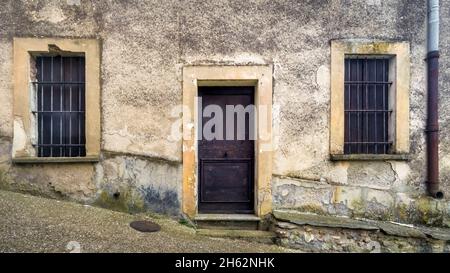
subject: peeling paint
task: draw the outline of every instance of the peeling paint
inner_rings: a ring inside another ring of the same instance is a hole
[[[27,136],[24,129],[23,123],[21,118],[16,117],[14,120],[14,134],[12,150],[12,154],[15,156],[19,156],[22,154],[27,154],[26,152]]]
[[[31,15],[33,19],[33,20],[38,22],[43,21],[49,22],[55,24],[59,23],[65,20],[67,18],[66,17],[63,12],[59,7],[55,6],[45,6],[37,12],[32,10]]]

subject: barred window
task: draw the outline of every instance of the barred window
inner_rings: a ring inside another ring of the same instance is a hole
[[[393,143],[390,139],[390,124],[392,109],[390,106],[390,88],[392,84],[389,77],[390,57],[377,55],[364,56],[358,55],[355,56],[347,55],[345,59],[345,117],[344,154],[386,154],[391,153]]]
[[[85,122],[85,58],[82,56],[37,56],[35,59],[36,75],[36,81],[32,82],[35,92],[35,105],[33,113],[35,115],[37,139],[35,145],[38,157],[81,157],[86,155]]]

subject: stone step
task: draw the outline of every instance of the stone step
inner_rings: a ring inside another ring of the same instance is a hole
[[[247,230],[225,229],[197,229],[197,235],[204,236],[220,238],[238,239],[256,242],[269,244],[273,244],[276,236],[274,232],[255,230]]]
[[[199,229],[238,230],[256,230],[263,229],[260,218],[254,215],[242,214],[198,214],[194,219],[195,224]]]

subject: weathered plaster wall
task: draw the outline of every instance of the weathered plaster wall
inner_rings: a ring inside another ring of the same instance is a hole
[[[170,106],[179,104],[181,96],[176,62],[178,58],[175,32],[177,24],[174,1],[147,2],[137,1],[108,3],[81,0],[77,1],[7,1],[0,12],[0,29],[1,67],[0,90],[2,101],[0,112],[1,159],[0,163],[1,185],[6,188],[31,192],[57,198],[64,198],[108,207],[121,210],[134,211],[146,209],[158,212],[176,214],[180,213],[181,185],[181,146],[168,141],[170,129]],[[14,36],[25,37],[70,37],[99,38],[102,42],[102,160],[97,164],[68,164],[12,165],[10,156],[13,131],[12,102],[12,40]]]
[[[97,164],[95,171],[95,176],[96,188],[102,190],[99,197],[95,202],[98,205],[115,209],[128,211],[132,212],[137,211],[149,210],[160,213],[177,214],[180,212],[180,200],[179,202],[180,191],[179,182],[181,179],[180,165],[176,163],[158,160],[149,160],[145,157],[115,154],[106,154],[101,164]]]
[[[3,3],[0,12],[0,126],[0,177],[4,187],[15,188],[125,209],[147,208],[173,213],[178,213],[181,202],[181,141],[172,141],[168,138],[174,119],[170,114],[173,106],[181,104],[181,72],[184,64],[274,64],[274,104],[280,105],[280,115],[274,116],[274,131],[278,130],[275,141],[273,191],[275,207],[344,215],[449,225],[450,205],[449,200],[437,201],[425,197],[425,166],[426,64],[426,0],[321,0],[187,1],[164,0],[146,1],[10,1]],[[12,165],[9,161],[13,128],[12,105],[12,40],[13,36],[77,37],[102,39],[102,159],[98,164],[60,165]],[[410,41],[411,47],[411,71],[410,116],[411,162],[329,162],[330,39],[355,38]],[[441,0],[441,105],[440,109],[441,133],[441,179],[443,190],[450,196],[450,69],[450,15],[450,0]],[[119,198],[113,197],[120,190]]]
[[[366,37],[369,32],[372,38],[386,40],[405,40],[411,42],[411,115],[411,162],[340,162],[334,163],[326,160],[329,150],[323,143],[327,143],[328,116],[323,109],[328,109],[329,96],[322,98],[319,93],[326,94],[328,80],[324,74],[328,74],[329,64],[329,48],[325,42],[314,49],[313,60],[326,58],[317,62],[303,62],[301,70],[310,71],[310,79],[299,82],[300,90],[314,92],[312,97],[304,96],[305,102],[296,102],[294,98],[288,98],[287,103],[302,104],[302,111],[295,112],[295,106],[281,106],[280,134],[281,139],[275,162],[280,176],[274,180],[274,197],[276,206],[283,208],[293,208],[320,213],[340,214],[359,217],[378,218],[398,221],[440,224],[448,224],[449,202],[437,201],[424,197],[425,187],[425,140],[424,135],[426,107],[426,66],[424,59],[426,52],[425,40],[426,36],[426,14],[425,1],[381,1],[381,5],[367,5],[368,1],[348,1],[350,5],[343,7],[332,6],[330,12],[335,19],[329,22],[327,38],[351,38]],[[448,71],[446,51],[448,47],[443,50],[441,61],[441,93],[441,102],[448,100],[445,95],[448,89],[445,85]],[[441,142],[441,155],[442,189],[448,193],[448,173],[445,169],[447,159]],[[442,21],[448,16],[448,2],[442,1]],[[448,113],[448,109],[440,108],[441,116],[445,117]],[[449,32],[444,23],[442,30],[442,35]],[[295,126],[310,123],[316,126]],[[315,97],[324,101],[314,101]],[[302,96],[297,93],[297,100]],[[286,160],[291,164],[283,164]],[[317,85],[314,85],[314,75]],[[444,129],[440,135],[445,135]],[[442,126],[446,126],[444,119]]]

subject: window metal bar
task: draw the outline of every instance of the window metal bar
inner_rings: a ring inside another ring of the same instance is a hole
[[[391,144],[394,142],[390,141],[382,141],[384,142],[377,141],[373,142],[369,141],[363,141],[361,142],[345,142],[348,144]]]
[[[39,97],[38,94],[39,91],[37,86],[33,86],[32,89],[33,90],[35,99],[33,105],[33,109],[34,111],[38,111],[39,106],[37,105],[39,104],[38,97]],[[34,126],[35,134],[37,134],[37,136],[34,142],[39,143],[39,116],[36,112],[34,115],[35,121]],[[36,150],[37,155],[39,156],[39,152],[40,151]],[[36,74],[35,76],[37,78],[38,78]],[[35,72],[38,73],[38,71]],[[37,63],[37,60],[36,61]]]
[[[385,85],[391,85],[394,83],[392,82],[386,82],[368,81],[345,81],[344,84],[353,85]]]
[[[369,118],[369,114],[368,109],[369,111],[368,98],[368,88],[369,84],[366,84],[365,87],[365,95],[366,103],[365,108],[366,114],[366,136],[365,141],[368,141],[369,139],[369,124],[368,120]],[[365,80],[367,81],[369,80],[368,75],[368,61],[366,56],[365,61]],[[369,151],[369,145],[366,145],[366,152],[368,155]]]
[[[61,112],[60,117],[60,142],[62,145],[63,141],[63,116],[64,116]],[[64,95],[63,88],[64,90],[62,83],[60,86],[60,111],[64,111],[63,106],[63,99]],[[64,59],[61,55],[60,68],[60,80],[62,81],[64,78]],[[62,158],[64,148],[62,147],[60,147],[60,155]]]
[[[357,129],[356,134],[356,138],[359,143],[360,139],[360,130],[360,112],[356,112],[356,125]],[[360,109],[359,100],[359,84],[356,84],[356,108],[359,109]],[[359,76],[359,60],[356,60],[356,77],[358,80]],[[357,148],[357,153],[360,153],[360,147],[359,145],[355,148]]]
[[[44,82],[36,81],[38,82],[34,81],[33,80],[32,84],[41,85],[73,85],[83,85],[86,83],[84,82],[68,82],[50,81]]]
[[[35,99],[34,110],[37,111],[39,110],[39,86],[32,86],[33,90],[35,93]],[[39,128],[40,125],[39,120],[39,116],[36,112],[35,116],[36,124],[35,122],[36,135],[36,139],[35,143],[38,144],[39,144],[39,137],[40,133]],[[38,63],[40,59],[36,58],[36,72],[35,79],[38,80],[39,80],[40,74],[38,69],[40,68]],[[39,155],[39,151],[36,147],[36,153],[38,157]]]
[[[53,144],[53,115],[50,115],[51,122],[50,123],[50,144]],[[53,74],[54,57],[51,57],[51,63],[50,76],[52,82],[53,80],[54,72]],[[51,97],[50,108],[52,112],[53,110],[53,85],[50,86],[51,90]],[[50,156],[53,157],[53,150],[51,147],[50,152]]]
[[[33,146],[46,147],[57,147],[62,146],[60,147],[74,146],[72,147],[79,146],[84,146],[84,144],[41,144],[37,145],[33,145]]]
[[[383,116],[383,140],[386,141],[386,131],[385,116],[385,112],[382,112]],[[385,109],[385,85],[382,86],[383,98],[382,96],[383,102],[383,109]],[[386,64],[384,60],[383,61],[383,80],[385,80]],[[386,153],[386,145],[384,145],[383,148],[384,153]]]
[[[345,129],[344,136],[345,134],[344,143],[344,153],[347,154],[351,154],[351,145],[347,143],[350,142],[351,127],[350,125],[351,113],[349,112],[345,112],[344,110],[345,120],[345,124],[344,122]],[[351,108],[350,90],[351,86],[350,85],[346,85],[344,84],[345,96],[344,101],[344,109]],[[344,83],[348,80],[352,79],[351,78],[350,69],[350,64],[351,62],[347,59],[345,59],[345,60]]]
[[[346,112],[382,112],[386,113],[389,112],[389,113],[394,111],[392,110],[373,110],[369,109],[365,110],[360,110],[354,109],[356,110],[343,110]]]
[[[352,135],[351,126],[352,114],[349,113],[349,142],[351,142],[353,140]],[[352,103],[352,90],[350,86],[349,89],[349,107],[352,108],[351,101]],[[349,62],[349,78],[353,77],[352,76],[352,73],[351,62]],[[349,152],[351,155],[352,151],[352,145],[349,145]]]
[[[63,123],[62,131],[63,137],[63,141],[66,145],[67,143],[66,135],[67,127],[66,118],[67,114],[65,113],[63,113],[61,117],[62,120],[64,120]],[[65,74],[68,73],[64,70],[66,70],[67,57],[62,57],[62,65],[63,73],[61,79],[63,81],[67,80],[66,79]],[[62,94],[63,100],[63,108],[65,112],[66,110],[66,86],[64,85],[62,85],[63,89],[64,90]],[[67,156],[66,151],[67,146],[62,149],[63,151],[63,156]]]
[[[32,111],[32,113],[85,113],[85,111]]]
[[[69,144],[72,144],[72,117],[70,113],[69,116]],[[70,58],[70,66],[69,64],[70,70],[70,81],[74,80],[73,79],[73,69],[72,58]],[[72,111],[72,86],[70,85],[69,87],[70,91],[69,106],[69,110]],[[71,158],[72,154],[72,146],[69,146],[69,155]]]
[[[374,128],[375,134],[375,140],[378,140],[377,127],[377,115],[376,113],[374,114],[375,118],[375,124]],[[375,98],[374,100],[375,108],[377,108],[377,88],[374,88],[374,94]],[[374,76],[375,74],[375,80],[377,80],[377,60],[375,60],[375,71]],[[375,153],[378,154],[378,146],[379,145],[375,144]]]
[[[81,93],[80,86],[77,87],[78,97],[78,111],[81,112]],[[78,120],[78,142],[80,145],[81,141],[81,117],[79,117]],[[78,79],[80,79],[80,74],[81,76],[82,71],[79,71],[83,69],[81,69],[81,65],[79,65],[78,68]],[[81,148],[78,148],[78,156],[81,156]]]
[[[40,145],[41,144],[43,144],[43,117],[40,117],[40,124],[41,132],[39,138]],[[43,90],[43,86],[41,86],[41,110],[43,110],[43,99],[44,95]],[[41,72],[40,77],[42,81],[43,79],[43,66],[44,68],[43,58],[41,58]],[[43,155],[43,151],[45,151],[41,148],[38,153],[41,155]]]

